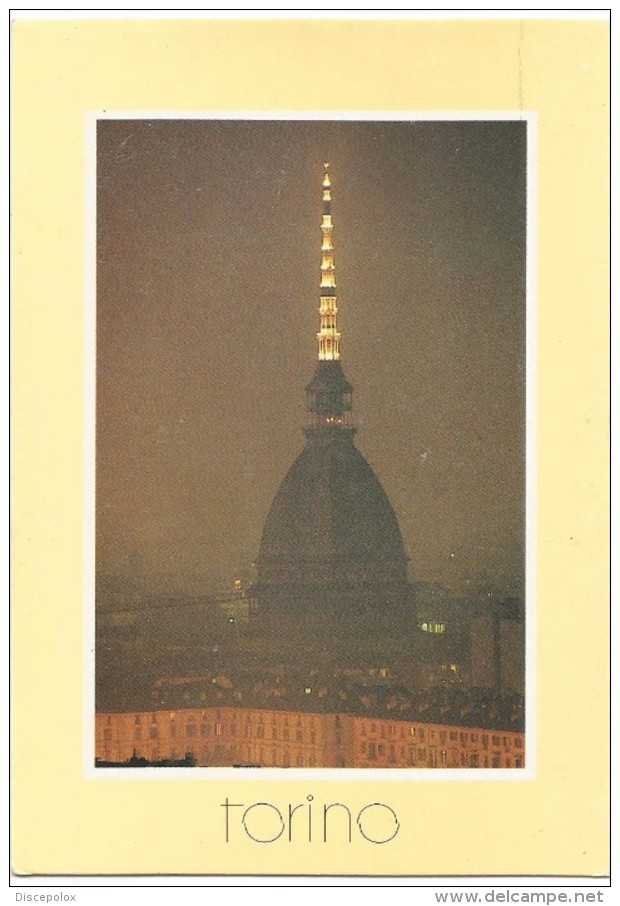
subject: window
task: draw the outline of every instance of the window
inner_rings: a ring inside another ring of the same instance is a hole
[[[141,728],[138,726],[135,727],[134,735],[134,739],[136,740],[140,740],[141,738]]]
[[[515,759],[515,768],[519,768],[523,767],[523,760],[521,756],[516,756]]]
[[[150,729],[150,739],[154,739],[158,737],[158,730],[156,726],[151,726]]]
[[[210,736],[210,727],[208,723],[204,721],[201,725],[201,736],[206,737]]]
[[[377,756],[377,752],[376,745],[373,741],[368,744],[368,760],[376,760]]]
[[[431,767],[436,767],[437,765],[436,749],[435,748],[431,748],[430,750],[429,748],[429,762]]]
[[[514,739],[514,743],[515,747],[520,748],[522,748],[523,744],[523,740],[519,737],[515,737]]]
[[[493,754],[492,757],[492,767],[495,768],[499,768],[500,766],[500,756],[497,754]]]
[[[104,730],[104,734],[103,734],[105,742],[106,741],[111,741],[112,737],[112,731],[110,727],[106,727]]]
[[[474,753],[470,755],[470,760],[469,758],[470,766],[471,767],[476,769],[479,765],[479,760],[478,755]]]
[[[445,633],[446,629],[446,623],[442,622],[432,621],[430,622],[422,622],[420,625],[421,631],[434,634],[441,634]]]
[[[186,735],[189,737],[194,737],[196,734],[196,728],[195,724],[187,724],[186,729]]]
[[[496,735],[492,735],[492,745],[495,746],[499,746],[500,744],[500,737]]]

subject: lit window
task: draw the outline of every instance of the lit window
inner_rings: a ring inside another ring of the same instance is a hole
[[[435,634],[444,634],[446,630],[446,623],[442,622],[430,621],[432,622],[422,622],[420,625],[420,629],[424,632]]]

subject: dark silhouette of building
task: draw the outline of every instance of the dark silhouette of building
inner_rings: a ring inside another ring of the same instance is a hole
[[[337,306],[331,202],[331,182],[327,163],[323,179],[322,252],[319,312],[318,361],[312,378],[306,389],[308,422],[304,430],[307,444],[288,473],[276,495],[265,525],[257,564],[258,580],[253,592],[260,623],[283,638],[305,639],[308,645],[318,641],[337,656],[340,640],[356,638],[406,637],[413,627],[411,592],[407,579],[407,559],[397,519],[387,496],[371,467],[354,445],[355,429],[351,423],[352,389],[343,371],[339,356],[341,335],[337,328]]]

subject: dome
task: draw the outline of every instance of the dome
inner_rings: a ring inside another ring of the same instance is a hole
[[[408,599],[407,560],[397,519],[387,496],[372,469],[353,443],[353,430],[333,429],[307,430],[308,442],[286,476],[276,495],[265,524],[258,561],[257,599],[260,613],[287,612],[309,617],[308,611],[346,615],[349,625],[353,617],[374,614],[384,619],[406,607]]]
[[[406,556],[397,520],[388,498],[372,469],[352,442],[352,433],[335,430],[310,439],[289,471],[276,495],[264,527],[258,565],[262,580],[282,582],[345,581],[357,583],[384,581],[404,582],[406,575]]]

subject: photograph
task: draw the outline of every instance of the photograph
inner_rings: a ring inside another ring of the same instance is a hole
[[[95,187],[96,355],[91,371],[95,463],[92,620],[94,769],[262,769],[400,769],[403,773],[501,770],[491,777],[519,776],[528,766],[526,722],[532,672],[525,639],[531,608],[527,535],[528,339],[528,116],[463,115],[416,118],[255,118],[158,115],[98,116],[89,177]]]

